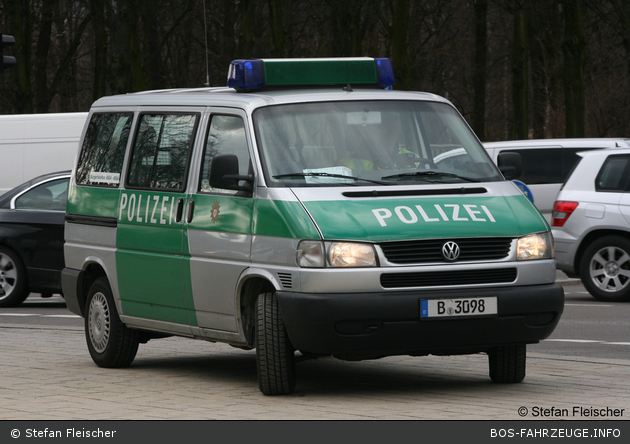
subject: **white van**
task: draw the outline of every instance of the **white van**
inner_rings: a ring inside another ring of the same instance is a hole
[[[551,216],[555,199],[562,185],[579,158],[576,152],[598,149],[618,147],[630,147],[630,139],[620,138],[574,138],[570,139],[551,139],[519,140],[496,142],[488,142],[483,144],[493,160],[497,161],[499,154],[503,152],[514,152],[520,154],[523,165],[523,174],[519,179],[530,192],[534,203],[545,217],[548,223],[551,223]]]
[[[86,122],[88,113],[52,113],[48,114],[12,115],[0,115],[0,195],[20,184],[35,177],[55,171],[68,170],[72,168],[81,134]]]
[[[244,349],[256,349],[259,389],[268,396],[292,393],[296,383],[295,359],[330,355],[347,360],[373,359],[391,355],[408,355],[488,353],[490,377],[494,382],[520,382],[525,376],[526,346],[550,336],[560,319],[564,302],[563,288],[556,283],[553,242],[548,224],[530,201],[500,171],[450,101],[432,94],[391,90],[393,75],[389,59],[352,58],[348,59],[308,59],[234,60],[229,69],[228,87],[155,91],[101,98],[93,104],[70,184],[65,231],[63,287],[68,309],[84,317],[87,342],[92,359],[101,367],[130,366],[141,342],[170,335],[222,342]],[[461,167],[439,168],[433,160],[437,155],[464,148],[472,161]],[[520,165],[517,154],[497,159],[506,175],[517,173]]]

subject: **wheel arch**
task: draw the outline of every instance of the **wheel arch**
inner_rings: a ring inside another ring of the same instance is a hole
[[[610,229],[599,229],[590,232],[584,237],[577,248],[573,263],[573,267],[577,275],[580,276],[581,274],[580,267],[583,255],[585,251],[593,241],[599,238],[606,236],[613,235],[623,237],[630,242],[630,232],[622,230]]]
[[[82,277],[77,284],[78,285],[77,292],[77,297],[81,312],[85,317],[86,311],[86,301],[90,288],[95,281],[101,277],[106,277],[113,289],[111,280],[107,273],[103,264],[97,261],[88,261],[84,264],[81,276]]]
[[[242,330],[249,348],[254,348],[254,333],[256,310],[256,300],[260,294],[269,291],[274,291],[278,289],[268,273],[258,273],[254,272],[245,274],[241,279],[238,294],[238,298],[236,306],[238,311],[237,316],[237,320]]]

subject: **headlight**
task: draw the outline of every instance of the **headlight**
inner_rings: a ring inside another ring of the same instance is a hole
[[[297,253],[297,262],[298,266],[306,268],[320,267],[324,267],[325,263],[324,244],[319,241],[301,241],[298,246]]]
[[[367,244],[344,242],[337,242],[329,244],[328,248],[328,261],[330,266],[335,267],[367,267],[376,266],[376,255],[374,249],[371,245]]]
[[[550,232],[544,232],[529,235],[519,238],[517,242],[517,260],[528,260],[549,259],[553,258],[555,254],[554,250],[553,239]]]
[[[377,266],[376,253],[372,245],[363,243],[343,242],[301,241],[298,246],[296,259],[298,266],[305,268],[321,268],[326,266],[333,267],[366,267]]]

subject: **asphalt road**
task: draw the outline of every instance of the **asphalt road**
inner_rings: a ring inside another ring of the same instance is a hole
[[[565,310],[558,326],[550,338],[538,344],[528,346],[528,352],[567,356],[573,356],[612,359],[630,359],[630,303],[604,303],[593,298],[578,281],[565,281],[563,285],[565,290]],[[48,326],[52,329],[83,329],[83,319],[68,311],[62,297],[56,295],[51,298],[43,299],[37,294],[32,294],[21,307],[0,309],[0,324]]]
[[[601,302],[592,297],[581,284],[564,285],[565,293],[565,305],[564,312],[558,326],[547,340],[535,345],[528,346],[528,352],[551,354],[557,355],[630,360],[630,303],[609,303]]]
[[[373,361],[347,362],[328,357],[299,363],[296,391],[288,397],[265,397],[258,390],[254,350],[245,351],[222,344],[179,338],[156,340],[142,345],[132,366],[122,369],[102,369],[93,364],[88,352],[83,331],[83,320],[69,312],[60,296],[45,299],[33,294],[20,308],[0,309],[0,336],[2,340],[0,367],[0,426],[16,430],[34,426],[27,420],[253,420],[308,420],[321,419],[344,420],[396,420],[396,433],[400,433],[398,420],[514,420],[559,419],[545,416],[543,412],[568,412],[561,419],[592,420],[591,410],[620,412],[594,419],[627,421],[630,410],[630,393],[627,388],[630,360],[628,317],[630,304],[603,304],[590,297],[578,283],[566,282],[566,311],[550,340],[528,347],[527,376],[522,384],[492,384],[488,375],[487,357],[481,354],[459,356],[393,357]],[[480,421],[488,428],[496,426],[494,422]],[[311,436],[323,436],[320,429]],[[605,426],[617,428],[617,423]]]

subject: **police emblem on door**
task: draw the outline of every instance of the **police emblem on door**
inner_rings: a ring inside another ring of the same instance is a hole
[[[211,219],[212,223],[216,223],[218,219],[220,212],[220,205],[218,201],[215,201],[211,209]]]
[[[460,248],[454,241],[450,241],[445,243],[442,247],[442,253],[444,258],[448,261],[456,261],[460,254]]]

